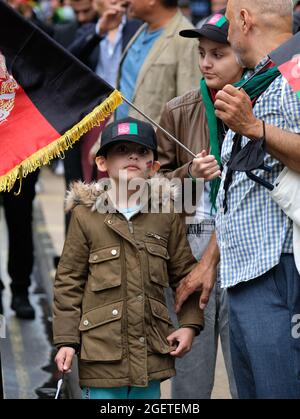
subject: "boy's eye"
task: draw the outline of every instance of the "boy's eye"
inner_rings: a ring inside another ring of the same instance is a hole
[[[116,148],[116,152],[120,154],[124,154],[128,153],[129,150],[127,146],[125,145],[120,145]]]
[[[142,155],[146,155],[148,153],[148,149],[145,147],[139,147],[138,152],[138,154]]]
[[[148,154],[148,150],[146,147],[142,146],[129,146],[125,144],[121,144],[117,146],[116,145],[115,152],[116,153],[120,155],[127,155],[133,153],[135,153],[141,156],[147,155]]]

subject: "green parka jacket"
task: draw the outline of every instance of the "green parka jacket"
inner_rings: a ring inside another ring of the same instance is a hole
[[[58,346],[68,343],[80,344],[79,363],[80,385],[94,387],[147,386],[149,380],[163,380],[175,375],[174,360],[169,354],[172,349],[165,338],[174,330],[165,302],[164,289],[170,285],[174,290],[178,284],[192,269],[196,263],[186,239],[185,228],[178,214],[170,213],[138,213],[129,221],[120,213],[102,213],[99,209],[107,199],[104,183],[100,181],[96,184],[86,185],[82,183],[75,183],[67,199],[67,207],[72,210],[72,217],[63,251],[57,271],[54,287],[54,317],[53,321],[54,343]],[[185,303],[178,317],[180,326],[193,326],[199,331],[203,325],[203,314],[199,307],[199,294],[194,294]],[[163,205],[164,191],[159,206]]]

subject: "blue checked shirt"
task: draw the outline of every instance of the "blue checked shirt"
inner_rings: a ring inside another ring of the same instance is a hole
[[[221,258],[221,277],[222,287],[226,288],[234,286],[241,282],[250,280],[259,277],[278,264],[282,253],[293,253],[292,222],[271,198],[267,189],[248,178],[245,172],[234,172],[232,183],[229,188],[227,197],[228,211],[224,214],[223,206],[224,194],[224,182],[227,171],[227,164],[230,158],[235,133],[229,130],[222,146],[222,162],[224,167],[221,185],[218,197],[218,210],[216,218],[216,229]],[[279,127],[284,130],[300,134],[300,101],[296,96],[285,79],[281,76],[275,80],[257,101],[254,107],[254,113],[257,118],[264,120],[267,124]],[[266,153],[265,163],[273,168],[271,174],[260,169],[252,172],[271,183],[273,183],[284,167],[280,162]],[[243,137],[242,143],[243,148],[247,143],[249,138]],[[255,71],[264,64],[265,60],[256,67]]]

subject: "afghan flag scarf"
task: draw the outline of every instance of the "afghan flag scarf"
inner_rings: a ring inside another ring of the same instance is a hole
[[[221,148],[222,140],[224,140],[225,132],[221,132],[222,122],[216,118],[214,105],[215,97],[217,92],[208,88],[204,78],[200,82],[200,87],[206,112],[209,131],[210,149],[210,153],[215,156],[215,157],[221,168]],[[246,84],[245,89],[246,92],[254,103],[257,99],[281,73],[276,67],[266,68],[266,70],[258,74]],[[210,200],[212,206],[211,211],[216,210],[216,200],[220,185],[220,177],[211,181]],[[243,77],[239,82],[235,83],[234,86],[238,88],[246,81]]]

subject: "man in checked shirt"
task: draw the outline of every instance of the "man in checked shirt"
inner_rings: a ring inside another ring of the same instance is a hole
[[[229,85],[217,94],[215,104],[216,114],[229,128],[222,150],[222,162],[224,167],[218,201],[218,212],[216,221],[217,243],[215,237],[211,239],[210,249],[212,266],[221,255],[221,286],[228,289],[232,361],[238,392],[240,398],[277,398],[300,399],[300,339],[292,335],[293,321],[300,312],[300,276],[296,268],[294,256],[300,249],[293,249],[292,222],[271,198],[266,188],[248,178],[245,172],[234,172],[225,197],[224,184],[233,147],[233,139],[237,133],[241,135],[242,148],[250,141],[256,141],[263,138],[265,124],[266,143],[265,164],[273,168],[270,173],[260,170],[254,173],[273,185],[284,166],[300,174],[300,101],[285,79],[279,74],[253,104],[245,92]],[[292,25],[293,9],[291,0],[251,0],[229,0],[226,15],[229,22],[229,40],[239,61],[244,67],[252,69],[248,77],[266,63],[268,54],[292,37]],[[188,295],[197,289],[202,291],[201,303],[207,303],[211,286],[205,279],[206,268],[199,264],[182,283],[177,295],[177,311]]]

